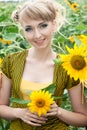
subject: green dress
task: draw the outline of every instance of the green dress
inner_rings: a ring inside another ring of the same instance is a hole
[[[7,55],[4,59],[1,67],[2,72],[9,78],[11,79],[12,83],[12,92],[11,96],[16,98],[20,98],[23,99],[23,98],[22,94],[20,90],[20,86],[22,78],[23,71],[27,55],[28,55],[28,50],[25,50],[21,52],[15,52],[17,53]],[[80,82],[78,81],[74,81],[72,78],[71,80],[69,75],[67,75],[67,72],[63,69],[61,65],[59,65],[55,64],[54,69],[53,83],[54,83],[56,87],[55,88],[54,95],[57,96],[62,96],[64,91],[64,89],[69,89],[74,86],[78,84]],[[52,117],[54,116],[50,117],[49,117],[46,123],[39,127],[37,127],[37,130],[69,130],[69,126],[65,123],[56,117]],[[16,120],[11,121],[10,129],[8,130],[32,130],[35,128],[33,127],[19,119],[14,119]],[[23,108],[27,107],[25,105],[17,104],[18,103],[14,103],[13,102],[12,107],[16,108],[18,107]],[[63,100],[59,99],[55,102],[58,104],[59,107],[61,105],[62,101]]]

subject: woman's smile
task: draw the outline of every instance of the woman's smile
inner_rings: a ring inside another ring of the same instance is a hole
[[[39,46],[44,44],[45,40],[45,37],[44,39],[39,39],[34,41],[38,46],[39,44]]]

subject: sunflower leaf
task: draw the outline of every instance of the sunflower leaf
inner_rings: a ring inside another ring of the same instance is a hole
[[[52,84],[47,87],[41,90],[50,91],[48,92],[53,94],[51,95],[54,95],[54,91],[56,86],[55,84]]]
[[[66,99],[67,98],[67,94],[62,95],[64,96],[53,96],[54,100],[61,99]]]
[[[13,103],[23,104],[27,104],[31,101],[27,100],[23,100],[18,98],[11,97],[13,98],[10,98],[10,102]]]

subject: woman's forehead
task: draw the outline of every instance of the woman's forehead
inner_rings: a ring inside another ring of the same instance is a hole
[[[37,22],[46,21],[54,21],[52,20],[54,19],[49,16],[48,18],[46,14],[46,16],[44,15],[45,16],[36,15],[38,16],[34,15],[36,16],[31,16],[31,18],[28,14],[24,13],[22,15],[21,13],[19,20],[20,18],[20,22],[24,22],[23,21],[27,23],[30,22],[34,21],[32,22],[37,21]]]
[[[21,20],[22,25],[25,26],[36,26],[46,23],[44,22],[48,22],[48,21],[40,19],[35,20],[33,19],[29,19],[29,18],[25,20]]]

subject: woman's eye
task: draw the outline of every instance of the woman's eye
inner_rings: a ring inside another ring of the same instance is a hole
[[[25,28],[25,31],[28,32],[32,31],[32,28]]]
[[[42,23],[41,28],[45,28],[49,25],[47,24],[43,24]]]

